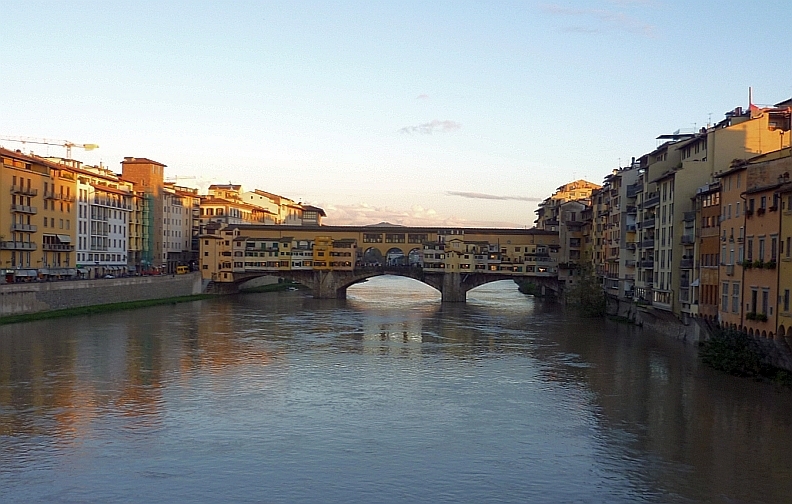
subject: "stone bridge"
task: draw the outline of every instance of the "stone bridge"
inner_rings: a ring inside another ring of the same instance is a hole
[[[347,289],[351,286],[376,276],[389,275],[409,277],[429,285],[441,293],[442,302],[465,302],[468,291],[484,284],[502,280],[520,280],[508,273],[480,272],[465,273],[459,272],[425,272],[421,268],[407,267],[386,267],[382,268],[365,268],[352,271],[314,271],[308,270],[236,273],[233,282],[213,284],[210,291],[224,293],[239,292],[239,286],[250,280],[264,276],[272,276],[299,283],[308,287],[315,298],[326,299],[345,299]],[[551,293],[558,293],[558,284],[555,277],[532,279]]]

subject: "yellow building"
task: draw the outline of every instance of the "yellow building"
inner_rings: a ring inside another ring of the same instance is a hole
[[[535,227],[539,229],[558,232],[559,228],[559,223],[558,218],[561,205],[568,201],[585,201],[587,205],[591,197],[592,191],[602,188],[598,185],[582,179],[559,186],[552,195],[541,202],[535,212],[537,215],[535,222]]]
[[[777,329],[777,337],[785,340],[792,347],[792,310],[790,306],[792,302],[791,296],[792,286],[792,184],[787,178],[778,190],[780,209],[780,234],[779,243],[778,282]]]
[[[18,281],[49,278],[71,277],[77,274],[74,247],[76,240],[76,208],[74,204],[76,187],[74,175],[63,167],[40,158],[0,148],[2,187],[7,188],[0,195],[0,261],[5,281]]]
[[[389,267],[420,265],[426,270],[450,269],[457,271],[509,272],[530,276],[551,276],[557,274],[558,237],[556,233],[538,230],[478,229],[440,229],[432,228],[323,226],[319,229],[303,226],[228,225],[217,223],[206,224],[201,239],[201,272],[205,279],[220,282],[233,282],[236,274],[298,270],[350,271],[371,266],[373,262],[363,258],[376,257],[369,252],[376,250],[378,258],[396,257],[395,250],[404,258],[410,258],[407,264],[402,261],[391,261]],[[376,266],[383,266],[383,262],[376,262]]]

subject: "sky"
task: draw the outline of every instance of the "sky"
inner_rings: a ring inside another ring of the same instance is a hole
[[[792,1],[673,0],[308,2],[297,1],[147,2],[3,1],[3,33],[0,45],[0,137],[35,137],[101,145],[96,151],[73,150],[72,157],[92,165],[101,163],[119,171],[123,156],[147,157],[166,164],[166,175],[189,187],[231,182],[272,192],[326,209],[328,224],[370,224],[384,221],[407,225],[532,227],[537,203],[566,182],[582,178],[598,183],[612,170],[655,148],[657,135],[705,125],[738,106],[747,107],[749,85],[756,104],[773,104],[792,97],[791,37]],[[0,139],[0,145],[44,155],[65,156],[63,147],[23,145]]]

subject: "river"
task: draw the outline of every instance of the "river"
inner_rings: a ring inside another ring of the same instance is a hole
[[[467,304],[441,304],[436,290],[406,278],[382,277],[349,288],[347,300],[314,300],[301,291],[244,295],[105,314],[0,326],[0,502],[549,502],[792,502],[792,393],[769,384],[725,376],[698,364],[694,348],[628,325],[577,318],[557,307],[520,294],[512,282],[495,282],[469,292]]]

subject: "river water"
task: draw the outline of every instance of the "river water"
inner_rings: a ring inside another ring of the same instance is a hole
[[[0,502],[718,502],[792,502],[792,393],[770,385],[726,376],[698,365],[694,348],[626,325],[581,319],[519,293],[512,282],[496,282],[471,291],[465,305],[441,305],[437,291],[406,278],[383,277],[349,288],[347,300],[314,300],[301,291],[245,295],[107,314],[0,326]]]

